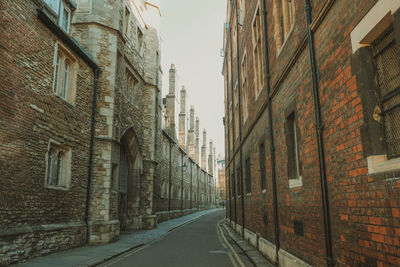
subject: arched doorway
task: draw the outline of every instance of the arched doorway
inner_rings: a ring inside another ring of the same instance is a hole
[[[118,208],[118,218],[120,222],[120,230],[140,229],[139,211],[140,203],[140,188],[141,178],[143,171],[143,162],[141,153],[139,147],[138,141],[132,129],[128,129],[123,136],[120,143],[119,185]]]

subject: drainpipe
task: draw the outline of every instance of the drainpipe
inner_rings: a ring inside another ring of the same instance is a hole
[[[313,40],[313,33],[311,29],[311,9],[310,0],[305,0],[306,15],[307,21],[307,28],[308,42],[312,79],[312,90],[314,103],[315,117],[315,126],[317,134],[318,150],[318,156],[320,167],[320,177],[321,187],[324,227],[325,236],[326,256],[327,266],[335,266],[335,262],[333,258],[332,243],[331,235],[330,214],[328,192],[326,174],[325,158],[324,154],[323,139],[323,126],[321,118],[320,104],[319,97],[317,76],[317,72]]]
[[[241,185],[240,183],[241,188],[242,198],[241,197],[242,211],[242,234],[244,238],[245,221],[245,217],[244,200],[245,196],[244,183],[244,178],[242,164],[242,139],[241,110],[241,96],[240,92],[241,84],[240,75],[240,71],[239,44],[239,26],[238,9],[237,0],[236,0],[235,4],[236,16],[236,29],[237,35],[236,35],[237,57],[237,69],[238,93],[238,97],[239,127],[239,135],[240,145],[239,149],[240,159],[240,165]]]
[[[88,177],[86,191],[86,195],[85,218],[84,218],[86,225],[86,243],[88,244],[90,241],[90,235],[89,214],[90,198],[91,184],[93,172],[93,165],[94,143],[95,130],[96,114],[97,100],[98,86],[98,82],[101,70],[97,67],[94,71],[94,83],[92,101],[91,127],[90,138],[89,162],[88,165]]]
[[[192,189],[192,162],[190,165],[190,211],[191,213],[192,205],[192,199],[193,195],[192,192],[193,194]]]
[[[267,17],[266,0],[263,0],[263,7],[264,10],[263,15],[264,20],[265,52],[265,67],[266,81],[267,101],[268,115],[269,131],[270,131],[269,135],[271,162],[271,173],[273,188],[272,186],[273,192],[274,220],[275,239],[276,253],[276,264],[279,265],[279,259],[280,239],[279,218],[278,207],[277,188],[276,173],[275,156],[274,137],[273,133],[272,110],[272,105],[271,90],[270,77],[269,59],[268,40]]]
[[[168,210],[170,213],[171,207],[171,184],[172,172],[171,167],[172,169],[172,152],[171,154],[172,148],[172,143],[170,139],[170,143],[169,158],[169,184],[168,201]]]
[[[232,109],[234,109],[233,96],[234,93],[233,88],[233,53],[232,49],[233,47],[231,30],[231,23],[229,23],[229,34],[231,46],[230,46],[231,70],[230,72],[231,82]],[[235,117],[234,110],[232,110],[232,138],[233,142],[232,146],[232,150],[234,153],[235,145]],[[235,225],[237,222],[237,201],[236,195],[237,197],[237,192],[235,192],[234,197],[234,208],[235,214],[234,212],[234,217]],[[236,182],[237,178],[235,175],[235,162],[234,158],[231,162],[233,166],[233,174],[236,179],[235,180],[235,184],[232,185],[234,186],[236,190]],[[233,0],[231,0],[231,17],[232,19],[233,9]],[[229,112],[229,106],[228,108],[228,114]]]
[[[181,163],[181,173],[182,177],[181,182],[181,214],[182,216],[183,208],[183,157],[184,155],[182,150]]]

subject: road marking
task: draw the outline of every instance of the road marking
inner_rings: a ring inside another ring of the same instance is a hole
[[[239,264],[240,267],[245,267],[245,265],[240,258],[234,249],[225,237],[223,233],[223,231],[219,224],[226,219],[224,217],[217,225],[218,232],[217,230],[218,236],[222,242],[220,243],[224,244],[224,242],[231,251],[232,251],[232,254],[229,254],[230,259],[234,266],[237,267],[238,265],[236,264]],[[232,256],[232,255],[233,253],[234,258],[234,260]],[[236,263],[235,261],[236,259]]]
[[[129,252],[126,254],[122,256],[121,256],[105,265],[102,266],[107,267],[115,264],[136,253],[148,247],[149,247],[150,244],[146,244],[148,245],[145,245],[133,251]]]

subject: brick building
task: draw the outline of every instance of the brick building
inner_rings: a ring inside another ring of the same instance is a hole
[[[71,1],[54,2],[57,6],[46,6],[43,1],[19,1],[1,1],[0,8],[0,112],[0,265],[26,258],[86,244],[87,198],[88,168],[91,156],[93,135],[93,100],[97,85],[98,65],[88,52],[70,36],[71,28],[70,19],[77,6]]]
[[[400,66],[400,0],[320,0],[316,1],[272,0],[233,0],[228,2],[224,41],[224,64],[226,117],[225,122],[226,147],[227,207],[228,223],[272,261],[284,266],[400,266],[400,157],[400,110],[399,106]]]

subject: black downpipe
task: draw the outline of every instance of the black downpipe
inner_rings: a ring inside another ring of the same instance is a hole
[[[182,216],[183,208],[183,167],[184,169],[183,163],[183,159],[184,155],[182,151],[181,156],[182,154],[181,159],[181,173],[182,177],[181,182],[181,214]]]
[[[265,71],[267,82],[266,80],[267,99],[268,117],[269,129],[270,133],[269,136],[270,140],[271,168],[271,173],[273,188],[272,186],[273,192],[274,218],[275,241],[276,251],[276,264],[279,265],[279,260],[280,238],[279,217],[278,208],[277,187],[276,176],[275,153],[274,139],[273,132],[272,112],[271,89],[270,80],[271,76],[270,75],[269,61],[268,38],[267,19],[266,0],[263,0],[263,7],[264,10],[263,15],[264,19],[265,53]]]
[[[190,164],[190,211],[191,213],[192,205],[192,200],[193,194],[192,190],[193,192],[192,185],[192,168],[193,164],[191,162]]]
[[[233,96],[234,93],[233,88],[233,50],[232,52],[233,46],[231,30],[231,23],[229,23],[229,34],[228,38],[230,38],[230,46],[231,70],[230,72],[231,82],[232,109],[234,109]],[[232,151],[234,151],[235,147],[235,117],[234,110],[232,110],[232,141],[233,139],[232,146]],[[235,189],[234,200],[234,220],[236,224],[237,222],[237,193]],[[236,179],[235,180],[235,184],[231,185],[236,188],[236,182],[237,178],[235,175],[235,161],[233,158],[232,162],[233,166],[233,174]],[[231,17],[232,19],[233,9],[233,0],[231,0]],[[228,114],[229,112],[229,106],[228,108]]]
[[[335,262],[333,258],[331,232],[330,217],[329,204],[325,161],[322,132],[323,130],[323,124],[322,124],[318,89],[317,74],[315,57],[313,39],[313,33],[311,29],[311,9],[310,0],[305,0],[307,23],[308,44],[309,50],[312,79],[312,90],[314,103],[315,115],[315,126],[317,134],[318,150],[318,154],[320,166],[320,175],[323,212],[325,238],[327,266],[335,266]]]
[[[171,159],[172,155],[172,142],[170,141],[169,158],[169,184],[168,201],[168,211],[172,210],[171,209],[171,186],[172,170],[172,157]]]
[[[98,86],[98,82],[100,73],[100,69],[96,68],[94,71],[94,83],[92,103],[91,125],[90,146],[89,156],[88,171],[88,176],[86,192],[86,203],[85,212],[86,234],[86,243],[88,244],[90,240],[90,235],[89,214],[90,196],[92,176],[93,174],[93,164],[94,144],[95,126],[96,118],[97,98]]]
[[[237,57],[237,66],[238,96],[238,103],[239,121],[239,135],[240,145],[239,149],[240,157],[240,169],[241,185],[240,183],[242,196],[241,198],[242,214],[242,234],[244,237],[245,221],[244,204],[245,190],[243,185],[245,176],[243,175],[242,160],[242,135],[241,114],[241,96],[240,92],[241,84],[240,75],[240,71],[239,44],[239,26],[238,7],[237,2],[238,4],[238,0],[236,0],[235,4],[236,16],[236,31],[237,35],[236,35]]]

